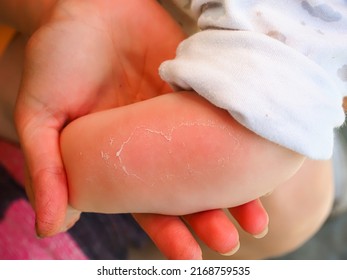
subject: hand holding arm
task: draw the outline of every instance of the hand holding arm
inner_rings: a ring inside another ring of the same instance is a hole
[[[154,1],[148,1],[145,6],[143,1],[127,1],[126,5],[121,1],[104,2],[101,6],[99,1],[84,1],[83,8],[80,1],[62,1],[54,7],[42,26],[33,34],[26,49],[26,59],[20,93],[17,104],[16,115],[17,126],[21,141],[27,160],[29,174],[28,193],[34,204],[37,216],[37,230],[40,235],[49,236],[65,229],[78,218],[79,212],[71,211],[72,216],[65,220],[68,198],[65,173],[60,156],[59,135],[65,124],[78,117],[92,112],[125,105],[134,102],[150,98],[160,93],[169,92],[168,86],[157,75],[158,66],[163,60],[171,57],[177,45],[183,37],[178,28]],[[199,248],[183,222],[177,217],[150,215],[136,215],[137,219],[166,255],[173,258],[181,256],[186,244],[181,244],[173,250],[171,244],[165,242],[170,235],[177,245],[181,240],[171,234],[177,229],[181,228],[183,236],[192,241],[190,255],[186,257],[198,256]],[[210,224],[205,226],[212,232],[218,230],[219,242],[210,245],[220,252],[227,252],[234,243],[225,244],[224,236],[235,236],[232,223],[223,216],[224,222],[219,223],[223,228],[216,227],[211,217],[223,217],[218,209],[209,213],[195,214],[189,218],[190,224],[202,217]],[[141,16],[129,22],[129,13],[137,11],[139,4],[143,5]],[[156,232],[157,224],[162,225],[163,218],[169,230],[165,232]],[[146,25],[146,33],[137,27]],[[115,94],[121,87],[122,95]],[[129,26],[126,31],[119,26]],[[167,33],[176,34],[167,38]],[[258,208],[263,216],[264,210]],[[137,37],[137,43],[134,47],[134,41]],[[152,40],[147,40],[150,33]],[[114,14],[109,11],[119,11]]]
[[[27,45],[23,76],[16,108],[16,122],[21,144],[26,157],[29,174],[29,185],[32,190],[37,217],[37,227],[39,235],[46,236],[55,234],[64,228],[65,211],[67,204],[67,188],[65,174],[60,155],[59,142],[59,133],[66,123],[78,117],[95,111],[124,105],[135,101],[150,98],[153,93],[165,92],[165,84],[157,74],[157,69],[162,59],[170,57],[183,35],[162,9],[152,0],[145,4],[141,1],[104,1],[71,1],[59,1],[45,22],[31,37]],[[139,2],[143,7],[141,15],[133,18],[132,13],[137,11]],[[165,30],[179,35],[167,40]],[[122,95],[114,94],[119,88],[123,88]],[[148,24],[148,22],[167,22],[167,24]],[[144,95],[135,96],[140,90]],[[138,27],[146,27],[146,33]],[[148,34],[152,34],[152,40],[148,40]],[[41,145],[44,138],[45,145]],[[127,31],[122,27],[127,26]]]

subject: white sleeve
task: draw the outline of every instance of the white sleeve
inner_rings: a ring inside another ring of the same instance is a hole
[[[314,159],[327,159],[331,157],[333,145],[333,129],[343,124],[345,117],[342,107],[342,98],[347,95],[347,0],[320,1],[256,0],[191,0],[191,9],[198,19],[198,24],[201,30],[181,43],[177,50],[176,58],[163,63],[160,68],[160,76],[176,90],[194,90],[215,105],[226,110],[240,123],[264,138]]]

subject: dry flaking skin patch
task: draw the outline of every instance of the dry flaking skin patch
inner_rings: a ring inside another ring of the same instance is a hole
[[[220,129],[225,130],[228,136],[234,138],[234,148],[237,149],[239,145],[239,141],[227,127],[221,125],[217,125],[213,122],[206,121],[208,122],[184,122],[173,127],[167,131],[163,131],[142,126],[137,127],[132,131],[128,137],[121,142],[119,146],[115,144],[115,138],[111,137],[107,140],[108,142],[108,147],[112,150],[101,150],[100,155],[102,159],[107,165],[111,166],[116,170],[121,170],[126,175],[134,178],[142,182],[143,184],[148,185],[144,179],[135,171],[131,167],[127,166],[125,156],[126,158],[125,150],[132,142],[136,137],[144,133],[150,135],[158,136],[165,141],[170,142],[174,141],[175,135],[174,135],[179,129],[183,128],[187,128],[195,126],[202,127],[209,127],[215,129]],[[200,173],[191,166],[189,162],[186,162],[186,170],[188,174],[196,173]],[[224,166],[228,158],[219,158],[217,162],[219,166]],[[171,174],[164,174],[163,177],[176,177]],[[168,149],[168,153],[172,155],[174,150]],[[154,184],[149,184],[152,186]]]

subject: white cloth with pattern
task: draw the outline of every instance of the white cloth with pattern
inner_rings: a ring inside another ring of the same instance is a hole
[[[331,157],[333,148],[334,128],[341,126],[345,119],[342,104],[343,97],[347,95],[347,0],[314,1],[284,0],[170,0],[183,12],[195,17],[199,30],[180,44],[175,58],[162,64],[160,68],[160,76],[176,90],[194,90],[215,105],[228,111],[238,122],[259,135],[271,141],[314,159],[327,159]]]

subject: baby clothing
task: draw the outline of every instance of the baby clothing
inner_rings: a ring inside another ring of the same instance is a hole
[[[190,36],[179,45],[176,56],[173,60],[164,62],[160,68],[160,76],[176,90],[194,90],[215,105],[228,111],[233,118],[252,131],[269,140],[313,159],[328,159],[333,155],[334,129],[344,124],[345,116],[342,106],[343,97],[347,95],[347,0],[313,0],[309,1],[293,0],[247,0],[160,0],[161,4],[171,12]]]

